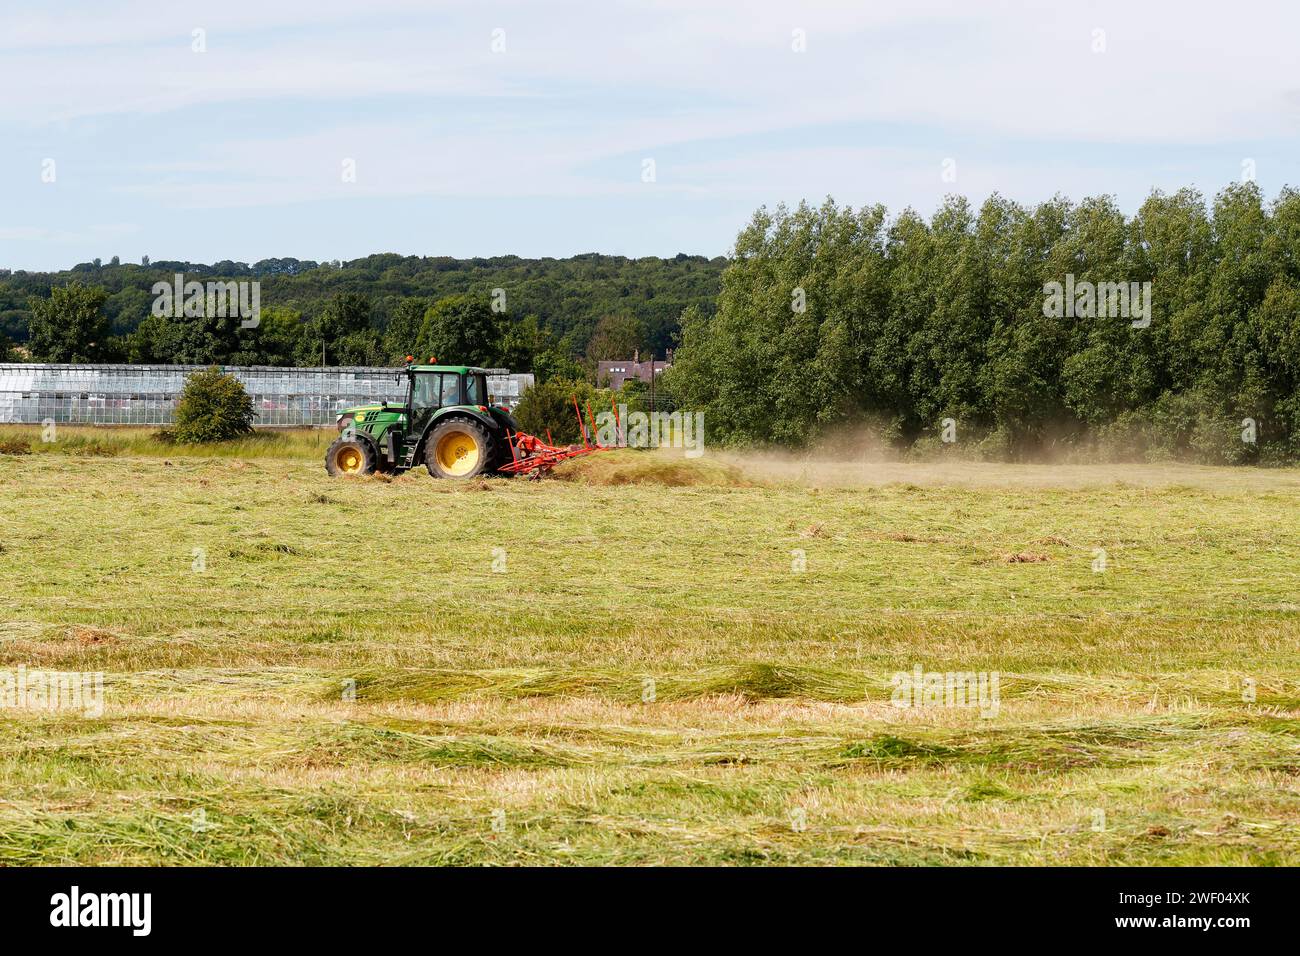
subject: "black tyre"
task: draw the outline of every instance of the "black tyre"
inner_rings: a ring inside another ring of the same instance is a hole
[[[365,475],[376,471],[377,455],[374,446],[367,440],[355,437],[340,437],[331,444],[325,455],[326,470],[331,476],[350,475]]]
[[[497,453],[495,437],[478,422],[465,418],[453,418],[436,425],[426,441],[424,452],[426,467],[434,478],[468,479],[489,471],[495,467]]]

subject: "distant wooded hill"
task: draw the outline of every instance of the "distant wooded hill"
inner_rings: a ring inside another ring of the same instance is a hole
[[[248,263],[225,261],[209,264],[174,261],[86,263],[53,273],[0,270],[0,335],[28,349],[36,360],[147,361],[187,363],[318,364],[323,353],[330,364],[387,364],[420,347],[459,348],[450,325],[463,322],[480,333],[474,345],[479,359],[502,364],[530,364],[544,353],[551,365],[627,356],[635,349],[662,351],[673,345],[682,312],[689,307],[712,314],[726,259],[681,255],[668,259],[587,254],[565,259],[525,259],[514,256],[467,259],[379,254],[347,262],[318,262],[284,258]],[[264,322],[260,330],[239,330],[238,322],[152,318],[153,284],[172,281],[176,272],[196,281],[258,279]],[[32,335],[33,300],[50,300],[54,290],[71,284],[86,288],[48,311],[59,326],[82,310],[92,326],[85,335],[55,336],[48,342]],[[483,316],[498,289],[504,292],[504,308]]]

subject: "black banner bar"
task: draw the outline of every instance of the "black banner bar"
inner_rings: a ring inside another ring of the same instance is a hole
[[[762,935],[770,925],[792,924],[806,935],[924,929],[925,938],[937,941],[949,930],[957,941],[997,940],[1188,939],[1191,935],[1230,946],[1262,930],[1276,933],[1291,924],[1283,912],[1293,896],[1294,871],[1253,869],[674,869],[241,869],[0,868],[0,912],[11,943],[28,937],[95,939],[225,942],[249,940],[336,944],[369,941],[398,932],[454,931],[456,925],[487,929],[494,941],[517,938],[535,945],[551,933],[614,932],[607,940],[672,933],[689,921],[693,937]]]

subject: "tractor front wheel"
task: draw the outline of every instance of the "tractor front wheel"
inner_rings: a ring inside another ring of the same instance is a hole
[[[325,456],[326,471],[332,476],[347,475],[365,475],[376,471],[377,456],[374,448],[368,441],[354,437],[340,437],[331,444]]]
[[[494,443],[491,435],[483,426],[472,420],[458,418],[441,423],[434,428],[425,445],[425,460],[429,473],[436,478],[468,479],[491,469],[494,459]]]

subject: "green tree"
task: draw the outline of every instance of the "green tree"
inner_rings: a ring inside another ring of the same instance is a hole
[[[34,297],[29,300],[29,348],[36,361],[56,363],[83,363],[97,361],[110,334],[110,324],[103,308],[109,294],[101,287],[87,287],[78,282],[71,282],[65,286],[52,288],[48,299]]]
[[[553,334],[543,326],[536,315],[526,315],[521,320],[509,324],[501,338],[500,359],[502,366],[517,372],[533,372],[540,375],[536,365],[540,358],[544,364],[548,361],[547,355],[557,347]],[[576,369],[576,362],[571,365]]]
[[[288,364],[319,365],[323,348],[331,365],[339,360],[335,337],[351,336],[360,329],[319,329],[322,315],[341,291],[371,300],[366,325],[382,330],[382,362],[396,362],[414,351],[429,306],[450,296],[470,295],[487,300],[497,287],[508,291],[509,312],[499,317],[507,332],[520,328],[515,316],[534,317],[546,339],[529,346],[522,338],[501,346],[502,355],[492,362],[525,371],[528,360],[549,351],[548,366],[583,359],[602,316],[629,315],[645,326],[647,343],[661,354],[674,343],[679,315],[690,304],[711,314],[725,259],[680,255],[670,259],[617,257],[591,254],[564,259],[529,260],[513,256],[465,260],[383,254],[339,264],[282,258],[249,263],[224,261],[211,264],[169,261],[93,265],[90,261],[58,273],[0,273],[0,330],[16,342],[26,342],[31,315],[27,300],[74,280],[102,285],[111,296],[105,307],[114,335],[128,338],[124,354],[154,353],[152,360],[225,363],[264,351],[239,323],[211,328],[193,318],[155,321],[136,342],[129,339],[148,320],[155,282],[173,282],[176,272],[196,281],[258,280],[264,309],[273,306],[298,310],[309,318]],[[353,337],[345,350],[353,357],[370,352],[369,336]],[[414,317],[413,324],[398,321],[402,313]],[[161,327],[172,324],[189,327],[173,330]]]
[[[590,433],[591,418],[603,411],[611,409],[610,391],[593,387],[588,381],[553,378],[536,384],[526,391],[514,413],[521,430],[545,439],[549,432],[554,443],[561,445],[582,442],[582,432],[577,412],[580,408],[583,420],[588,426],[588,441],[595,441],[596,436]]]
[[[689,307],[681,316],[681,344],[667,382],[681,408],[707,413],[711,433],[721,440],[799,443],[872,410],[875,392],[889,384],[870,381],[865,374],[873,338],[879,335],[888,302],[883,245],[884,208],[839,209],[829,200],[821,207],[760,209],[737,237],[732,264],[724,275],[716,314]]]
[[[647,333],[643,322],[634,315],[624,314],[602,316],[597,323],[586,351],[587,358],[594,365],[598,361],[629,359],[638,351],[647,350]]]
[[[426,312],[417,345],[417,360],[426,361],[433,356],[439,363],[496,367],[501,361],[502,330],[498,314],[493,312],[487,300],[476,296],[458,295],[439,300]]]
[[[187,379],[177,404],[172,431],[173,438],[180,443],[206,443],[228,440],[250,433],[255,416],[252,400],[238,379],[214,366],[192,373]]]
[[[280,366],[292,365],[307,334],[301,313],[294,309],[276,306],[266,306],[261,309],[258,325],[240,330],[237,350],[230,356],[228,364]]]
[[[148,290],[135,286],[126,286],[113,293],[108,299],[105,305],[105,311],[111,323],[112,333],[119,335],[125,335],[135,330],[145,317],[149,315],[154,297]]]
[[[142,321],[137,329],[126,338],[126,349],[131,362],[153,362],[196,365],[215,364],[232,364],[232,358],[239,349],[242,319],[236,316],[184,316],[177,318],[150,314]]]
[[[364,365],[378,363],[382,350],[379,331],[371,325],[372,303],[367,296],[353,292],[340,292],[335,295],[318,314],[309,334],[300,339],[297,351],[298,363],[305,366],[325,365]]]
[[[532,370],[538,383],[556,379],[575,381],[583,379],[586,373],[584,367],[562,348],[551,347],[535,355],[532,365]]]
[[[401,299],[391,316],[384,337],[384,350],[389,361],[383,364],[397,364],[403,362],[407,355],[415,356],[424,322],[424,316],[429,307],[427,300],[413,297]]]

